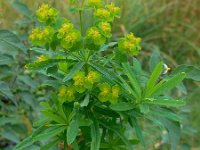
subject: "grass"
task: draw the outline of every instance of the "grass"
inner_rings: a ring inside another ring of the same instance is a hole
[[[140,55],[141,61],[146,62],[152,52],[156,50],[160,52],[167,63],[172,69],[180,64],[189,64],[197,66],[200,66],[200,60],[199,62],[200,52],[200,34],[197,32],[200,31],[200,21],[199,17],[200,11],[200,1],[198,0],[126,0],[115,0],[118,5],[121,6],[122,10],[121,19],[116,20],[116,23],[113,24],[114,39],[123,35],[129,32],[134,32],[138,36],[140,36],[143,40],[143,50]],[[192,138],[188,138],[187,136],[191,136],[190,130],[185,133],[186,137],[183,136],[183,142],[185,141],[190,144],[194,147],[200,147],[200,142],[198,138],[200,136],[200,132],[199,123],[200,125],[199,108],[200,102],[198,101],[200,84],[198,83],[193,83],[189,82],[187,85],[190,94],[185,98],[188,102],[188,108],[190,111],[188,118],[192,123],[187,126],[192,127],[197,131],[192,134]],[[16,29],[16,25],[15,22],[24,17],[10,6],[11,0],[0,0],[0,27],[10,29]],[[58,8],[65,17],[69,18],[69,13],[66,11],[70,4],[65,0],[43,0],[39,1],[29,0],[21,0],[33,11],[43,2],[52,4],[54,7]],[[77,18],[72,21],[78,24]],[[91,22],[88,18],[87,23]],[[185,122],[186,125],[188,122]]]

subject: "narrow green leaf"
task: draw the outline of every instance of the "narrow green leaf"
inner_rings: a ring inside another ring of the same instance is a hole
[[[110,107],[112,110],[119,111],[126,111],[134,109],[134,108],[133,104],[122,102],[115,104],[111,104]]]
[[[56,114],[55,114],[52,112],[48,110],[43,110],[41,111],[42,113],[43,114],[52,120],[56,122],[61,124],[65,124],[66,123],[64,119],[60,116]]]
[[[78,134],[79,126],[79,117],[77,116],[76,115],[75,119],[72,120],[69,125],[67,131],[67,142],[68,144],[72,144],[76,138],[77,134]]]
[[[14,96],[11,91],[7,83],[6,83],[2,81],[0,81],[0,94],[4,96],[7,96],[11,101],[12,99],[12,101],[16,106],[16,101]]]
[[[122,83],[120,83],[121,86],[130,94],[132,94],[136,99],[137,97],[137,96],[135,92],[133,90],[123,78],[119,75],[117,77],[119,78]]]
[[[81,103],[81,105],[80,103],[81,107],[83,107],[88,106],[89,102],[89,93],[87,93],[84,99]]]
[[[146,87],[146,95],[148,95],[150,90],[153,88],[156,83],[156,81],[157,81],[159,77],[162,72],[163,68],[163,64],[161,61],[155,68],[153,72],[150,77]]]
[[[51,67],[55,65],[59,62],[64,61],[66,61],[66,59],[47,59],[49,60],[41,61],[37,61],[33,63],[27,64],[26,67],[27,69],[34,70],[40,70]]]
[[[123,133],[121,133],[119,128],[115,126],[109,126],[111,125],[105,122],[101,121],[99,123],[103,126],[109,130],[113,132],[118,136],[119,136],[126,146],[128,150],[133,150],[132,145],[129,140],[125,137]]]
[[[20,50],[25,51],[26,49],[25,47],[17,36],[17,35],[13,33],[8,30],[0,29],[0,52],[3,53],[11,55],[14,57],[17,55],[17,50]]]
[[[153,52],[150,59],[149,64],[150,71],[153,71],[157,65],[161,60],[161,59],[160,55],[159,50],[157,50],[153,51]]]
[[[115,76],[114,74],[113,76],[113,73],[107,70],[105,70],[105,68],[97,64],[91,63],[89,63],[89,65],[102,74],[109,83],[116,83],[114,82]]]
[[[159,105],[167,106],[171,106],[175,107],[184,106],[186,104],[185,101],[181,100],[167,99],[158,99],[150,98],[146,98],[144,102],[145,103]]]
[[[101,138],[100,136],[99,125],[98,121],[95,119],[93,119],[93,124],[91,126],[91,138],[92,140],[90,149],[93,150],[99,150]]]
[[[78,63],[74,65],[74,66],[69,73],[63,80],[63,82],[65,82],[69,80],[79,71],[80,71],[84,64],[84,62],[78,62]]]
[[[200,81],[200,68],[194,67],[196,66],[186,65],[181,65],[177,67],[172,73],[172,75],[179,73],[184,72],[186,73],[186,77],[184,78],[189,79],[196,81]]]
[[[137,95],[137,97],[138,99],[141,95],[141,89],[139,84],[134,74],[132,69],[131,68],[130,64],[128,63],[122,63],[123,69],[124,67],[124,72],[128,77],[131,83],[131,84],[135,91]]]
[[[180,117],[176,114],[174,113],[170,110],[169,110],[162,108],[158,108],[160,109],[152,110],[151,109],[150,113],[156,116],[164,117],[168,119],[173,121],[180,122]]]
[[[41,119],[36,121],[33,123],[33,127],[38,127],[43,125],[50,120],[49,118],[45,117],[41,118]]]
[[[50,150],[51,149],[59,143],[59,139],[56,139],[52,141],[45,145],[40,148],[40,150]]]
[[[162,94],[167,91],[173,88],[180,83],[181,83],[181,81],[185,78],[186,74],[183,72],[181,73],[180,73],[174,76],[167,81],[162,84],[161,85],[158,89],[154,90],[152,94],[154,96]]]
[[[5,55],[4,57],[4,55],[0,55],[0,66],[3,65],[8,65],[12,63],[13,63],[13,59],[10,57]]]
[[[138,123],[136,118],[134,117],[130,117],[132,127],[134,127],[136,132],[136,134],[143,146],[145,146],[145,143],[141,128],[140,127]]]
[[[54,127],[50,127],[43,132],[35,136],[33,136],[33,140],[34,142],[48,139],[59,134],[65,130],[66,128],[66,126],[52,126]]]

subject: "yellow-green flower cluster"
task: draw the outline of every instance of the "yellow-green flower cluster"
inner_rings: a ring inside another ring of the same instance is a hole
[[[47,4],[43,4],[43,6],[42,4],[36,12],[38,19],[40,22],[45,22],[54,20],[57,15],[58,15],[58,11],[55,9],[51,7]]]
[[[64,22],[66,23],[63,23],[61,27],[58,31],[58,35],[57,36],[59,40],[60,38],[61,42],[61,46],[64,48],[69,49],[73,47],[76,43],[80,41],[81,37],[80,31],[79,31],[75,29],[74,28],[73,24],[69,22]]]
[[[133,56],[137,55],[141,49],[140,42],[141,44],[141,38],[139,38],[135,37],[133,33],[131,33],[127,35],[123,38],[122,37],[118,43],[119,50],[123,53],[129,54]]]
[[[110,13],[113,19],[115,17],[119,18],[120,16],[120,8],[115,6],[115,4],[113,3],[111,3],[105,6],[106,8]]]
[[[74,100],[75,100],[75,94],[74,96],[75,92],[75,91],[73,87],[72,86],[68,87],[63,85],[63,87],[62,85],[59,91],[58,98],[58,99],[61,103],[62,101],[62,103],[68,101],[66,102],[70,102]]]
[[[111,27],[110,23],[106,22],[100,22],[98,25],[100,31],[106,38],[110,38],[112,36],[111,31]]]
[[[99,85],[99,88],[101,92],[99,93],[98,97],[101,102],[105,102],[109,101],[110,103],[114,104],[118,102],[118,100],[120,93],[120,87],[117,85],[111,86],[107,83],[103,83]]]
[[[96,45],[101,45],[105,43],[106,39],[101,33],[97,27],[92,27],[87,30],[86,37],[90,40]]]
[[[43,29],[41,28],[37,28],[33,30],[32,31],[32,32],[29,37],[33,44],[38,45],[43,45],[47,43],[51,42],[54,34],[54,29],[52,29],[52,28],[48,26]]]
[[[94,7],[97,8],[102,6],[103,5],[103,1],[101,0],[88,0],[88,6]]]
[[[85,75],[85,73],[81,71],[80,71],[76,73],[73,78],[74,84],[73,84],[75,89],[78,93],[82,93],[87,89],[91,89],[95,83],[96,83],[100,80],[100,76],[97,72],[93,71],[89,71],[87,75]]]
[[[115,6],[114,3],[113,3],[106,5],[105,8],[99,8],[95,9],[94,16],[98,19],[104,21],[112,22],[113,21],[115,17],[119,17],[120,15],[120,8]]]

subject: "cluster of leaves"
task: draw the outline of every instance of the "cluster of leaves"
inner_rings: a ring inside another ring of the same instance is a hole
[[[180,83],[186,76],[184,72],[179,72],[171,76],[166,76],[162,74],[164,70],[163,65],[163,61],[151,66],[153,69],[152,74],[144,73],[138,60],[132,57],[138,54],[140,47],[140,39],[135,37],[132,33],[127,35],[116,42],[107,43],[105,40],[111,36],[111,23],[115,17],[119,15],[119,8],[112,3],[104,6],[102,0],[89,0],[87,4],[83,2],[79,10],[80,18],[80,31],[68,20],[58,16],[58,12],[53,8],[47,5],[42,5],[37,12],[38,20],[43,23],[40,27],[34,29],[30,37],[34,45],[39,46],[44,46],[45,48],[34,47],[30,50],[38,52],[42,55],[33,63],[26,65],[27,69],[35,70],[51,78],[49,84],[55,89],[48,100],[42,102],[43,109],[42,112],[45,117],[41,120],[35,122],[34,126],[38,128],[27,138],[24,141],[17,145],[15,149],[23,149],[38,141],[44,141],[45,145],[41,144],[41,149],[47,149],[59,146],[64,148],[83,149],[88,149],[97,150],[101,148],[112,149],[133,149],[133,145],[140,143],[145,146],[145,142],[141,128],[138,122],[139,117],[145,118],[162,128],[166,128],[170,130],[166,124],[180,128],[177,124],[180,121],[178,116],[170,110],[163,108],[165,106],[173,106],[175,107],[184,105],[184,101],[180,100],[175,100],[164,94]],[[89,28],[84,35],[82,28],[82,10],[86,11],[89,9],[94,10],[95,24]],[[131,128],[136,130],[131,135],[125,132]],[[172,149],[176,148],[177,142],[171,142]],[[48,15],[43,15],[42,11],[45,13],[51,11],[55,13]]]
[[[4,29],[0,29],[0,145],[1,149],[11,149],[23,139],[32,133],[33,128],[31,123],[38,118],[40,114],[39,110],[40,110],[38,99],[40,97],[41,101],[47,93],[47,89],[44,89],[41,84],[41,80],[45,80],[47,78],[45,76],[41,76],[35,73],[29,71],[25,71],[24,68],[25,64],[30,62],[30,58],[36,55],[32,53],[29,53],[28,49],[27,32],[31,28],[32,24],[35,20],[31,16],[32,12],[28,8],[26,5],[18,1],[13,1],[10,5],[14,8],[21,14],[26,17],[22,20],[18,21],[17,24],[18,30],[15,32]],[[33,79],[37,77],[34,81]]]

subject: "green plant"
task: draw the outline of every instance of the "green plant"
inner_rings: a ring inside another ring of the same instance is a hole
[[[103,149],[133,149],[136,144],[141,143],[145,148],[145,138],[141,127],[139,124],[139,118],[146,118],[161,128],[166,128],[169,132],[171,148],[175,150],[178,143],[180,126],[179,123],[180,120],[176,113],[165,107],[175,107],[185,105],[184,101],[171,98],[167,92],[179,84],[186,76],[184,72],[179,72],[170,77],[164,74],[164,63],[151,60],[150,65],[153,71],[150,75],[142,70],[140,62],[132,56],[137,56],[141,49],[140,45],[141,39],[136,37],[133,33],[128,34],[114,42],[109,41],[111,35],[111,25],[115,17],[119,17],[120,13],[120,9],[113,4],[105,4],[100,0],[88,0],[87,4],[84,0],[79,4],[76,0],[71,2],[77,6],[72,11],[79,13],[80,23],[79,31],[69,20],[59,16],[58,11],[46,4],[42,5],[37,11],[38,20],[42,23],[37,28],[33,30],[29,37],[34,45],[30,50],[43,54],[33,63],[27,64],[26,69],[35,70],[49,77],[53,91],[48,100],[41,102],[44,118],[34,123],[34,127],[39,127],[27,138],[16,146],[15,149],[23,149],[40,140],[40,149],[53,149],[59,145],[61,149],[90,149],[94,150]],[[83,11],[89,11],[94,11],[94,23],[88,28],[86,32],[83,31],[83,20],[82,15]],[[173,136],[173,127],[177,136]],[[126,131],[131,131],[132,135]],[[133,133],[132,129],[136,130]]]

